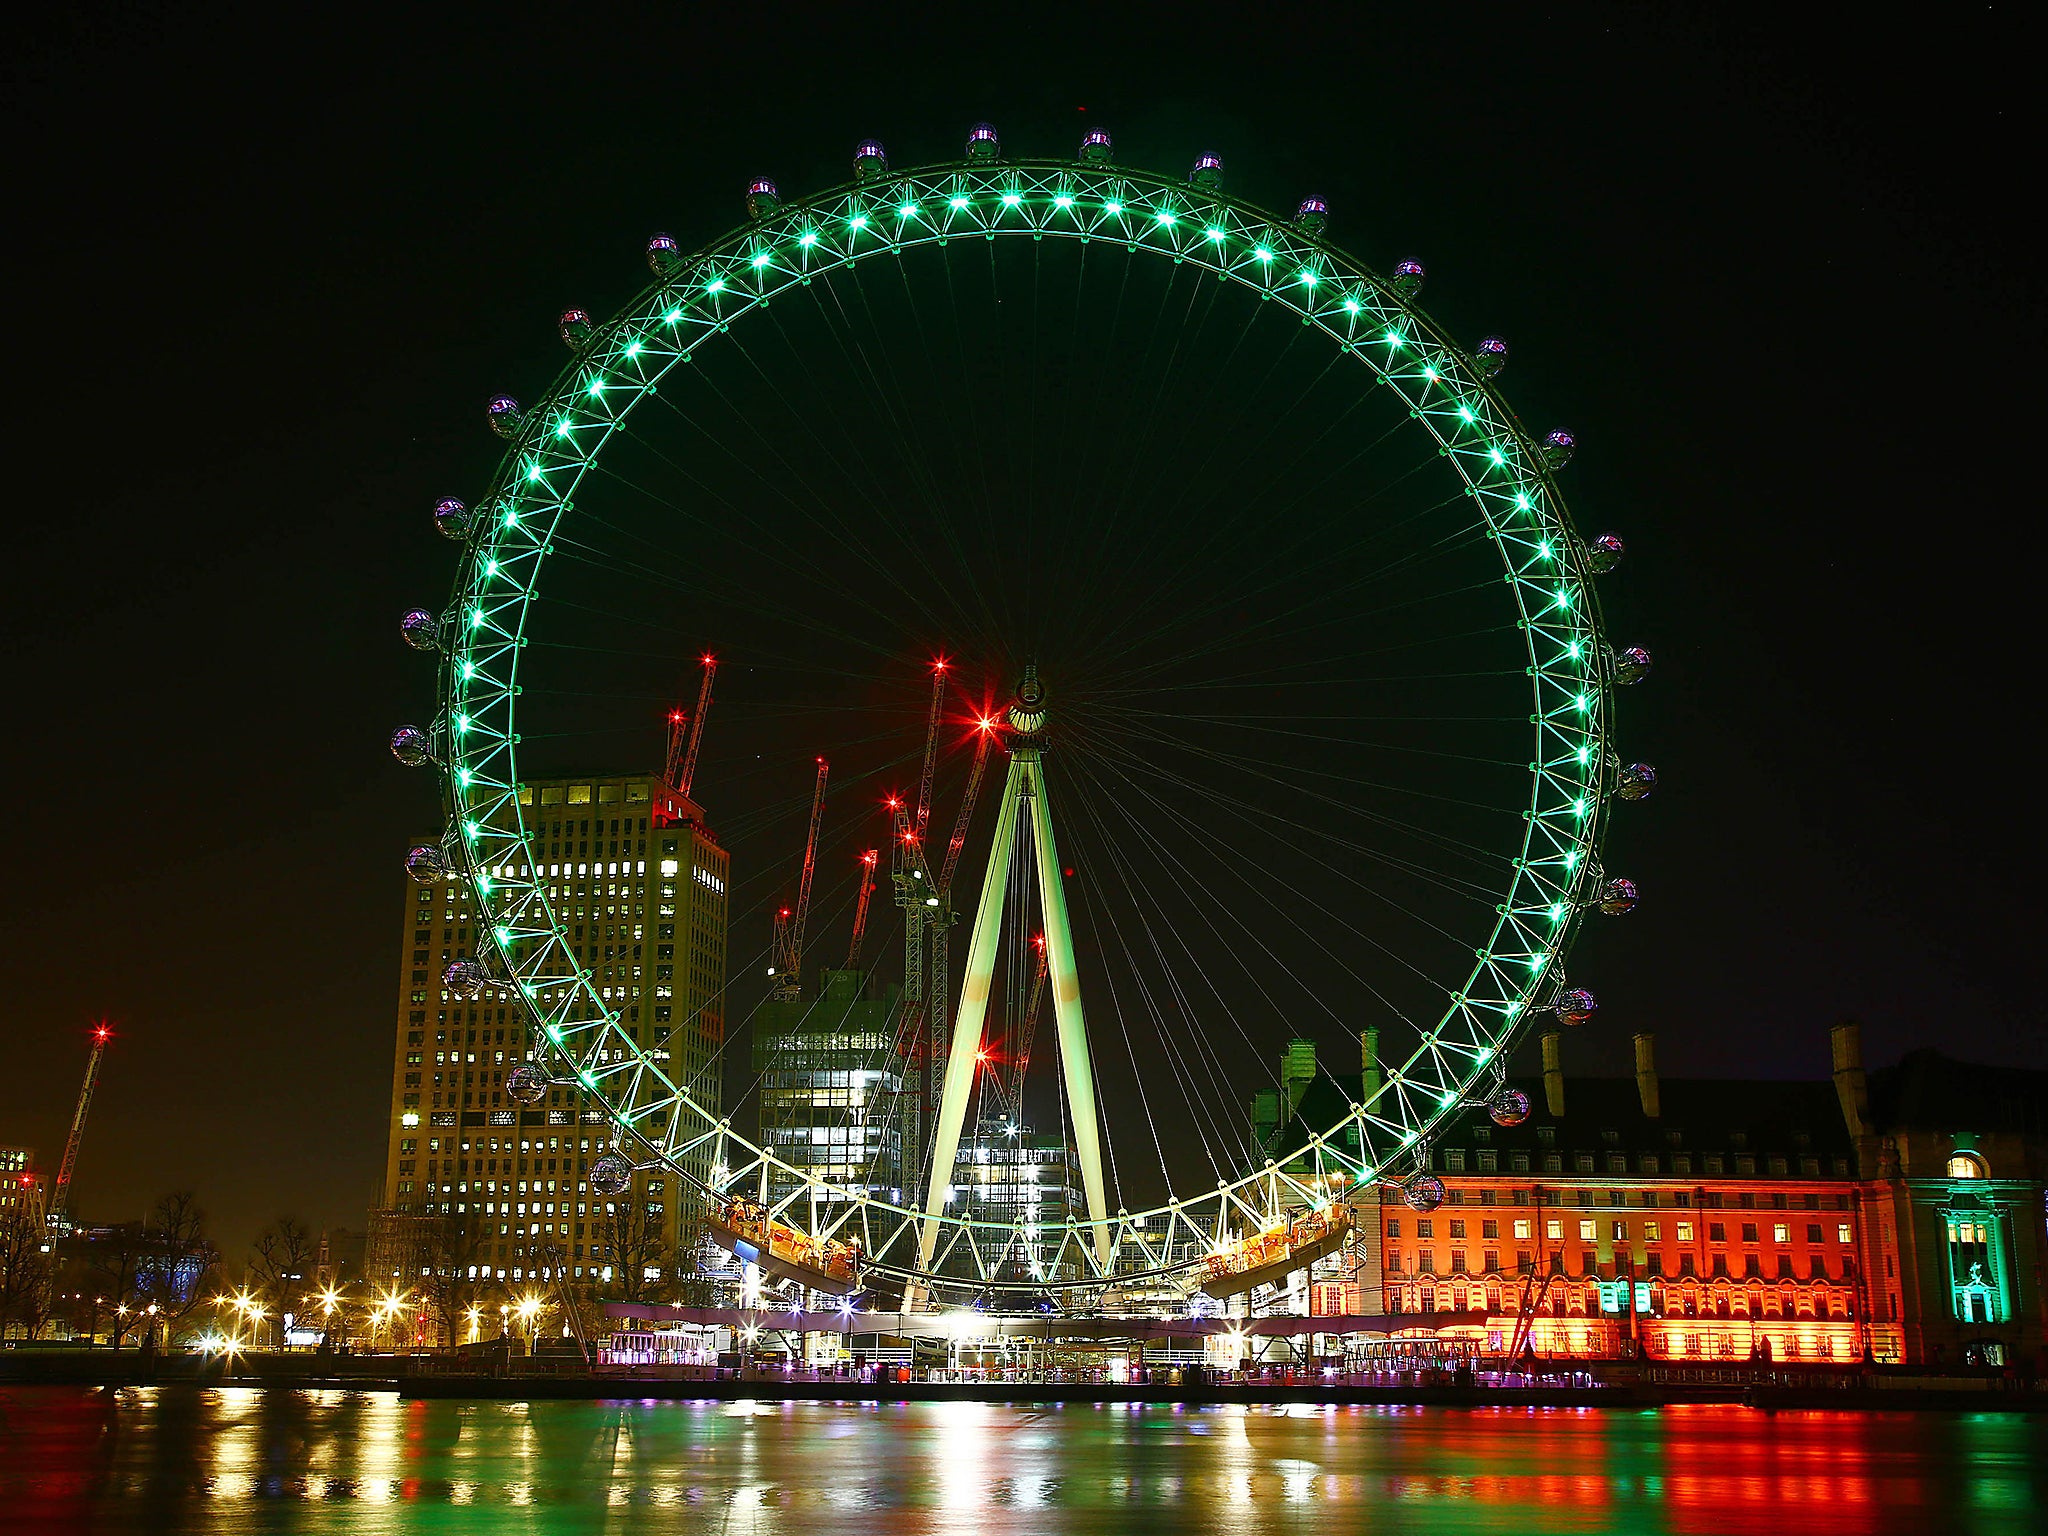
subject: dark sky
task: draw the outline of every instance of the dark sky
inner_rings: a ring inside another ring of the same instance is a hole
[[[1827,1024],[1859,1015],[1873,1061],[1925,1043],[1994,1062],[2048,1065],[2035,963],[2042,822],[2024,721],[2036,710],[2042,503],[2033,476],[2044,332],[2032,238],[2043,132],[2019,8],[1960,8],[1908,33],[1864,10],[1811,19],[1797,9],[1382,7],[1074,15],[982,34],[961,10],[847,9],[824,23],[772,7],[589,16],[499,6],[417,28],[89,7],[41,15],[7,55],[13,454],[4,622],[11,668],[5,1074],[0,1136],[59,1152],[93,1018],[118,1026],[78,1177],[82,1212],[117,1219],[176,1184],[196,1187],[232,1246],[278,1211],[354,1226],[377,1192],[388,1093],[397,858],[436,811],[428,783],[394,766],[380,738],[426,704],[423,669],[396,644],[395,615],[446,590],[449,550],[423,531],[433,497],[482,483],[493,457],[479,407],[493,390],[536,393],[559,363],[548,321],[570,301],[602,314],[631,296],[651,229],[702,243],[738,221],[744,180],[766,170],[794,195],[840,182],[854,141],[879,134],[899,165],[950,157],[971,121],[993,119],[1016,151],[1064,155],[1089,125],[1113,130],[1122,161],[1172,170],[1217,149],[1239,193],[1272,207],[1327,194],[1337,240],[1381,268],[1414,253],[1431,264],[1430,311],[1460,337],[1501,330],[1516,347],[1508,394],[1529,423],[1570,422],[1584,447],[1567,488],[1581,524],[1622,530],[1631,561],[1604,593],[1611,631],[1655,649],[1657,674],[1623,701],[1626,741],[1666,775],[1657,798],[1617,823],[1611,860],[1645,887],[1639,912],[1589,933],[1573,964],[1607,1009],[1572,1045],[1574,1068],[1618,1068],[1632,1029],[1654,1028],[1671,1074],[1788,1076],[1825,1070]]]

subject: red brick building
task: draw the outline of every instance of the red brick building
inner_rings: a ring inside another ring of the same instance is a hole
[[[1853,1025],[1837,1031],[1835,1082],[1662,1080],[1647,1036],[1638,1038],[1634,1080],[1564,1079],[1552,1039],[1544,1079],[1522,1083],[1534,1110],[1523,1125],[1501,1128],[1480,1112],[1441,1135],[1429,1155],[1447,1196],[1434,1212],[1411,1211],[1391,1189],[1354,1198],[1359,1238],[1311,1274],[1303,1301],[1314,1314],[1414,1314],[1418,1329],[1470,1339],[1488,1354],[1528,1348],[1540,1357],[1748,1360],[1767,1350],[1774,1361],[2033,1362],[2043,1349],[2044,1178],[2048,1178],[2048,1076],[1965,1066],[1926,1051],[1866,1080]],[[1293,1124],[1308,1125],[1345,1087],[1324,1073],[1295,1098]],[[1484,1311],[1483,1324],[1436,1328],[1431,1313]]]

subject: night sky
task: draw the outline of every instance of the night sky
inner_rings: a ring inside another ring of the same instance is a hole
[[[13,424],[5,623],[10,664],[6,1010],[0,1137],[59,1154],[93,1019],[117,1026],[78,1177],[76,1208],[90,1220],[132,1217],[168,1187],[196,1187],[234,1253],[273,1214],[357,1227],[379,1191],[390,1078],[398,859],[438,814],[429,781],[393,764],[382,738],[430,709],[427,670],[397,642],[397,615],[442,600],[452,562],[426,519],[438,495],[478,496],[496,455],[481,409],[496,390],[532,397],[561,364],[552,317],[572,302],[604,316],[645,283],[641,248],[658,227],[695,247],[740,221],[745,180],[770,173],[791,196],[841,183],[855,141],[878,135],[899,167],[953,157],[969,123],[992,119],[1013,152],[1064,156],[1090,126],[1113,131],[1122,163],[1179,171],[1204,149],[1224,155],[1233,191],[1272,208],[1326,195],[1336,241],[1382,269],[1411,254],[1430,264],[1429,311],[1457,337],[1509,336],[1508,398],[1529,425],[1569,424],[1582,446],[1565,488],[1582,530],[1624,533],[1630,561],[1602,590],[1610,633],[1654,649],[1657,673],[1622,699],[1622,741],[1665,775],[1657,797],[1617,819],[1608,862],[1644,887],[1640,911],[1587,933],[1572,966],[1607,1006],[1569,1045],[1572,1070],[1616,1071],[1645,1027],[1671,1075],[1819,1075],[1830,1022],[1859,1016],[1873,1064],[1923,1044],[1991,1062],[2048,1066],[2036,972],[2042,815],[2032,781],[2042,509],[2032,476],[2045,330],[2032,239],[2043,125],[2017,9],[1959,9],[1911,32],[1882,30],[1868,9],[1823,22],[1781,6],[1736,19],[1717,8],[1362,8],[1073,14],[998,35],[946,12],[864,8],[823,24],[770,8],[601,20],[495,6],[429,34],[404,25],[282,32],[280,19],[76,7],[13,37],[7,61]],[[715,714],[704,779],[722,770]]]

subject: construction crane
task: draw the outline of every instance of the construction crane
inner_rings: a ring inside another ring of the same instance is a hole
[[[871,896],[875,888],[874,876],[878,863],[879,850],[870,849],[863,852],[860,859],[859,886],[851,941],[845,968],[849,970],[857,969],[864,940]]]
[[[1032,940],[1036,950],[1036,970],[1027,1006],[1012,1049],[1011,1080],[1007,1088],[1000,1089],[1010,1115],[1021,1122],[1022,1116],[1022,1096],[1037,1022],[1044,994],[1048,973],[1045,936],[1041,933]]]
[[[779,1001],[791,1001],[801,996],[801,965],[805,931],[812,892],[823,799],[829,772],[829,763],[821,756],[817,761],[817,771],[797,903],[794,909],[784,908],[777,912],[774,941],[776,983],[772,996]]]
[[[93,1030],[93,1046],[84,1077],[56,1183],[53,1189],[46,1219],[51,1226],[61,1226],[68,1211],[69,1191],[104,1050],[113,1033],[110,1027],[102,1021]]]
[[[949,663],[942,656],[933,662],[933,680],[914,829],[920,844],[925,841],[931,802],[937,753],[938,737]]]
[[[665,758],[664,779],[669,785],[678,787],[689,733],[685,730],[689,717],[688,712],[678,706],[670,710],[668,716],[668,738]]]
[[[703,672],[697,704],[679,770],[672,773],[670,781],[683,797],[689,797],[697,765],[705,723],[711,703],[717,663],[714,655],[707,653],[700,658]],[[675,751],[676,730],[671,731],[671,757]]]

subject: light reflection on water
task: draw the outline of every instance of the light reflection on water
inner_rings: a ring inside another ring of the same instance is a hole
[[[1780,1533],[2035,1532],[2048,1527],[2048,1419],[2001,1415],[1761,1413],[1727,1406],[1655,1411],[1379,1408],[784,1404],[776,1402],[430,1403],[342,1391],[0,1390],[0,1529],[367,1532],[661,1530],[995,1536],[1008,1531],[1296,1531]]]

